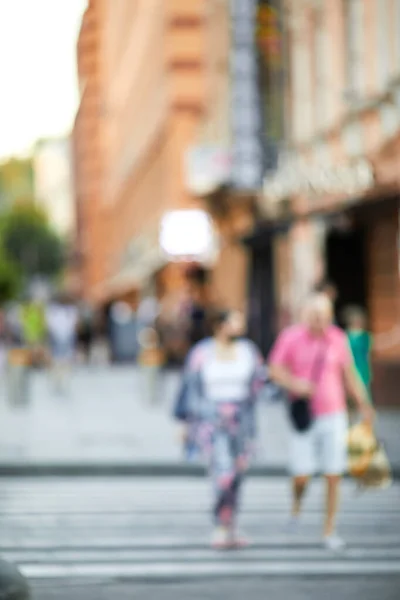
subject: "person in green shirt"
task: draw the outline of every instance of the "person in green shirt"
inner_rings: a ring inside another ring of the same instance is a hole
[[[30,356],[30,365],[37,367],[43,367],[46,363],[46,337],[47,331],[44,307],[42,303],[33,301],[29,301],[21,307],[20,316],[20,320],[23,342]]]
[[[40,345],[44,343],[46,332],[46,327],[44,309],[42,304],[35,302],[29,302],[22,307],[21,314],[21,321],[24,340],[27,345],[32,346]]]
[[[356,368],[361,379],[367,390],[369,399],[372,403],[371,383],[372,379],[371,359],[372,343],[372,336],[367,329],[367,320],[365,312],[361,307],[351,307],[346,310],[346,320],[348,341],[353,355]]]

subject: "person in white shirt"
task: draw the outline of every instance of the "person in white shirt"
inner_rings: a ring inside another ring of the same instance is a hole
[[[217,549],[237,548],[245,542],[237,535],[236,526],[240,490],[247,467],[254,450],[255,428],[255,404],[260,387],[265,381],[265,366],[257,347],[248,339],[244,338],[244,316],[237,312],[217,312],[213,319],[214,336],[195,345],[186,362],[181,389],[176,402],[174,417],[184,423],[187,443],[197,448],[207,460],[215,493],[213,511],[215,526],[212,544]]]
[[[76,342],[78,319],[78,311],[75,305],[71,303],[66,295],[59,295],[48,307],[46,311],[46,322],[52,359],[56,391],[61,392],[65,391],[67,376],[73,361],[76,346]]]

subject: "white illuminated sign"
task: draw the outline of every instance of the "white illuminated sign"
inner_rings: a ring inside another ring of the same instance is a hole
[[[211,258],[215,251],[215,239],[213,226],[209,215],[204,211],[193,209],[172,211],[164,215],[161,223],[160,236],[160,245],[163,252],[168,256],[174,258],[190,258],[207,259]]]
[[[268,198],[278,201],[291,196],[303,194],[309,195],[314,194],[340,194],[355,195],[366,191],[374,184],[374,172],[368,160],[360,160],[348,165],[328,166],[322,165],[310,166],[295,162],[289,162],[285,164],[272,176],[266,178],[263,191]]]

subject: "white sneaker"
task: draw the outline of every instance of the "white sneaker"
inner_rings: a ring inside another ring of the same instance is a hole
[[[334,533],[332,534],[324,537],[324,544],[327,550],[329,550],[334,552],[338,552],[343,551],[346,547],[346,543],[338,534]]]
[[[220,527],[216,527],[212,535],[211,544],[214,549],[225,549],[231,547],[232,543],[232,533],[230,529],[226,527],[218,526]]]

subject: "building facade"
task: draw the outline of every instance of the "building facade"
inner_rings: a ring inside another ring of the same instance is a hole
[[[103,194],[102,181],[103,174],[102,113],[101,109],[102,89],[102,39],[103,17],[101,0],[90,0],[83,16],[77,47],[77,66],[81,98],[72,133],[72,170],[75,199],[76,229],[76,253],[78,257],[81,286],[81,294],[86,298],[90,298],[93,287],[104,278],[105,264],[103,249],[104,229],[104,216],[101,210]]]
[[[75,164],[78,228],[85,296],[100,305],[120,298],[136,304],[138,294],[156,279],[164,294],[182,284],[182,265],[166,260],[159,247],[160,222],[167,211],[191,208],[205,209],[211,215],[219,244],[219,250],[212,263],[212,296],[221,306],[249,309],[253,331],[259,333],[258,314],[270,314],[268,344],[272,338],[272,309],[265,312],[265,300],[255,292],[265,279],[266,263],[271,261],[271,251],[258,261],[242,240],[253,229],[256,215],[256,199],[260,192],[263,172],[274,164],[271,140],[275,143],[280,134],[279,127],[275,127],[274,137],[267,135],[271,122],[279,123],[280,100],[273,91],[280,88],[275,57],[277,23],[270,24],[269,4],[263,0],[240,1],[212,0],[127,1],[92,0],[84,17],[78,45],[78,59],[82,96],[74,130]],[[248,280],[254,291],[248,303]],[[275,60],[268,61],[268,51]]]
[[[400,135],[400,3],[390,0],[350,0],[343,2],[328,0],[297,0],[286,4],[288,72],[286,98],[288,127],[277,170],[266,177],[259,206],[265,220],[274,225],[265,236],[272,240],[274,250],[276,301],[295,317],[305,296],[323,276],[335,282],[339,292],[337,318],[341,323],[343,309],[349,305],[361,305],[367,310],[371,329],[376,339],[374,361],[377,402],[398,403],[397,389],[400,383],[400,339],[398,332],[400,313],[399,247]]]
[[[191,192],[185,182],[185,152],[195,138],[204,114],[206,103],[211,101],[209,75],[209,41],[211,17],[207,4],[199,0],[172,0],[168,3],[158,0],[92,0],[84,17],[78,44],[78,60],[82,90],[81,102],[74,129],[76,195],[85,292],[87,298],[102,305],[121,298],[135,304],[138,292],[148,288],[156,273],[166,289],[178,285],[181,277],[181,267],[166,259],[159,246],[160,227],[163,216],[167,211],[203,207],[203,200]]]

